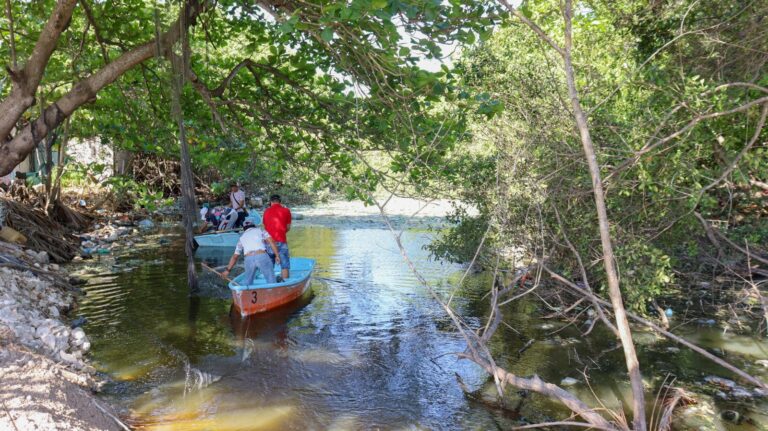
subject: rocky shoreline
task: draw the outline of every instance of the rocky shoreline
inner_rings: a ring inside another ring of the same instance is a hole
[[[58,265],[50,263],[45,252],[26,250],[21,246],[0,242],[0,383],[0,408],[0,429],[15,430],[116,430],[125,429],[110,407],[97,400],[94,394],[99,390],[101,382],[86,356],[90,348],[90,342],[83,329],[74,325],[64,316],[76,306],[77,289],[63,273]]]

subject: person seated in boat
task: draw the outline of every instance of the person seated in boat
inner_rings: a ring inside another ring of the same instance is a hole
[[[209,203],[204,203],[200,211],[201,221],[201,225],[199,231],[200,233],[204,233],[209,230],[217,227],[219,223],[218,222],[218,218],[215,214],[215,209],[209,207]]]
[[[228,230],[233,229],[238,218],[238,212],[231,208],[226,208],[221,216],[221,218],[217,230],[221,231],[224,230]]]
[[[219,226],[222,212],[222,208],[217,206],[209,209],[205,216],[204,226],[206,231],[212,230],[216,230]]]
[[[265,229],[276,243],[279,256],[282,260],[281,269],[281,277],[284,281],[289,278],[290,264],[290,255],[286,233],[291,229],[292,216],[291,211],[281,204],[281,197],[275,194],[270,197],[270,207],[265,210],[262,217]],[[270,254],[270,257],[275,263],[278,252],[274,254]]]
[[[269,235],[267,232],[257,227],[251,221],[247,220],[243,224],[244,231],[238,242],[234,253],[230,260],[226,269],[221,275],[226,278],[239,259],[240,255],[244,255],[245,263],[245,273],[244,285],[248,286],[253,283],[257,269],[261,271],[267,283],[276,283],[276,277],[274,271],[274,266],[266,251],[266,246],[270,247],[273,253],[277,254],[278,250],[274,240]],[[280,263],[280,258],[278,255],[275,262]]]

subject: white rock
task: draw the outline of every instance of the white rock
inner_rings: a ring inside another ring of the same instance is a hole
[[[59,317],[60,315],[58,308],[54,306],[50,306],[48,309],[49,313],[52,317]]]
[[[74,363],[78,360],[75,356],[64,351],[60,351],[59,354],[60,359],[65,362],[70,363]]]
[[[50,258],[46,251],[41,251],[35,255],[35,258],[38,263],[42,264],[46,264],[50,263]]]
[[[86,339],[82,344],[80,347],[80,348],[84,353],[89,351],[91,347],[91,345],[90,341]]]
[[[46,335],[51,334],[51,328],[47,326],[41,325],[35,331],[35,336],[39,338],[41,338]]]
[[[57,342],[57,338],[52,334],[48,333],[41,337],[40,338],[44,345],[50,350],[55,350],[56,348]]]
[[[560,383],[561,386],[572,386],[580,382],[579,381],[579,380],[569,377],[565,377],[567,378],[562,379]]]
[[[79,327],[76,328],[74,328],[71,332],[71,336],[73,340],[78,341],[82,341],[87,338],[83,329]]]
[[[69,348],[68,337],[58,336],[56,338],[56,350],[61,350]]]

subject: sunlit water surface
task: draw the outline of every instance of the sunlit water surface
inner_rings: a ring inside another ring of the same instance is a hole
[[[490,399],[494,389],[481,369],[452,355],[466,347],[451,323],[404,263],[390,232],[374,225],[309,226],[298,223],[288,236],[292,254],[318,260],[311,294],[281,309],[245,320],[230,312],[230,296],[222,280],[202,272],[198,292],[188,290],[181,232],[170,228],[146,235],[134,248],[81,265],[80,270],[89,280],[78,313],[87,319],[86,329],[93,342],[93,363],[111,379],[102,395],[123,409],[128,421],[139,429],[184,430],[506,429],[517,424],[566,417],[555,404],[536,396],[523,397],[508,388],[506,411],[463,396],[456,375],[481,398]],[[627,388],[621,353],[609,335],[582,340],[576,327],[561,329],[559,324],[533,317],[544,311],[539,301],[518,302],[506,311],[505,322],[491,345],[501,364],[524,376],[537,374],[556,383],[568,376],[581,382],[571,389],[590,399],[593,391],[610,407],[626,402]],[[671,343],[641,333],[640,356],[649,385],[657,385],[671,373],[692,383],[711,373],[728,374],[689,352],[670,349]],[[429,282],[444,294],[460,281],[465,269],[431,260],[423,248],[432,238],[426,231],[406,231],[402,238],[408,252]],[[486,312],[482,295],[490,282],[488,275],[469,275],[452,303],[471,325],[480,325]],[[725,426],[732,429],[760,429],[759,421],[765,420],[766,403],[717,406],[721,409],[736,408],[757,425]],[[712,348],[724,348],[728,342],[719,331],[693,327],[682,330]],[[766,344],[744,336],[731,343],[745,349],[749,359],[766,355]],[[232,250],[200,249],[196,258],[212,265],[226,264]],[[590,366],[590,386],[585,383],[581,371]],[[536,340],[522,353],[517,352],[532,339]]]

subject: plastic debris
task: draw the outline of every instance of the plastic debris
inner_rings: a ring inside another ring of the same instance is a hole
[[[138,222],[138,226],[145,229],[152,228],[155,226],[154,222],[150,219],[145,219]]]

